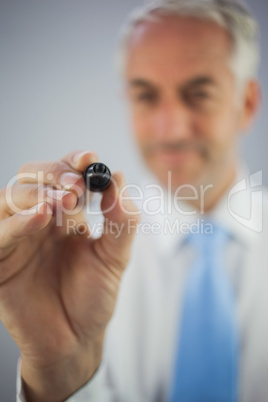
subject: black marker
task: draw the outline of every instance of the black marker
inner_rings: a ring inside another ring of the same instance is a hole
[[[89,165],[84,172],[84,176],[86,183],[87,188],[91,191],[96,192],[100,192],[105,190],[109,185],[111,181],[111,173],[109,169],[105,164],[101,163],[94,163],[90,165]]]

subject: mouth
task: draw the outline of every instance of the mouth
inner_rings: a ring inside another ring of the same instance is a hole
[[[151,155],[157,162],[165,165],[171,167],[186,165],[191,164],[200,159],[200,153],[197,149],[191,148],[187,148],[189,149],[162,149],[157,150]]]
[[[202,160],[207,159],[208,155],[207,148],[204,143],[198,142],[192,143],[185,141],[181,141],[176,143],[168,143],[148,144],[145,150],[146,153],[149,158],[156,163],[163,165],[169,168],[178,168],[186,166],[194,165]]]

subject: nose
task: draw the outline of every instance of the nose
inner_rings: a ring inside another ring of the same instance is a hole
[[[191,117],[189,111],[185,105],[183,105],[181,101],[176,100],[162,100],[155,111],[155,115],[153,121],[153,129],[156,135],[161,142],[164,141],[172,142],[182,140],[189,139],[191,134]]]

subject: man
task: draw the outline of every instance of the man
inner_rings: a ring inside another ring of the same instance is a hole
[[[266,401],[268,393],[267,378],[268,356],[266,342],[268,331],[267,308],[266,227],[261,229],[257,224],[262,211],[260,198],[254,205],[254,219],[244,222],[243,217],[248,210],[248,192],[233,202],[231,196],[237,191],[236,182],[244,184],[245,171],[239,162],[236,147],[239,133],[249,127],[258,108],[259,92],[256,76],[257,60],[256,28],[253,20],[243,7],[228,1],[163,0],[153,2],[134,17],[124,38],[124,52],[121,59],[135,135],[146,163],[157,180],[145,186],[147,197],[137,199],[142,204],[139,209],[127,198],[121,173],[114,175],[114,184],[104,192],[101,206],[105,220],[103,236],[92,241],[87,230],[80,234],[68,231],[70,213],[77,227],[86,226],[83,214],[75,207],[78,199],[83,199],[85,185],[81,174],[87,165],[98,160],[93,153],[71,153],[58,163],[31,163],[22,167],[20,179],[12,188],[12,194],[5,189],[1,194],[0,317],[21,350],[21,367],[22,387],[17,400],[38,401],[175,401],[234,401]],[[205,262],[201,269],[196,265],[195,232],[204,232],[205,246],[197,246]],[[130,263],[123,276],[135,231],[137,232]],[[118,236],[110,229],[112,223],[121,230]],[[219,238],[224,239],[224,254],[220,253]],[[179,221],[178,231],[171,231],[171,225]],[[42,184],[36,178],[40,170],[43,174]],[[207,268],[212,262],[206,259],[212,256],[213,270]],[[59,226],[57,220],[60,210],[62,220]],[[202,277],[208,278],[208,283],[202,284]],[[139,224],[139,210],[144,214]],[[11,204],[21,211],[13,211]]]

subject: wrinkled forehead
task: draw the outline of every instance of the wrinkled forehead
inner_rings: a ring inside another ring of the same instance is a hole
[[[231,50],[231,41],[226,29],[213,22],[198,19],[194,17],[168,16],[158,16],[152,22],[150,20],[138,23],[134,28],[131,35],[128,40],[126,55],[126,69],[127,73],[137,73],[156,70],[155,71],[169,76],[178,72],[178,69],[184,70],[207,69],[220,69],[224,63],[227,69]]]

